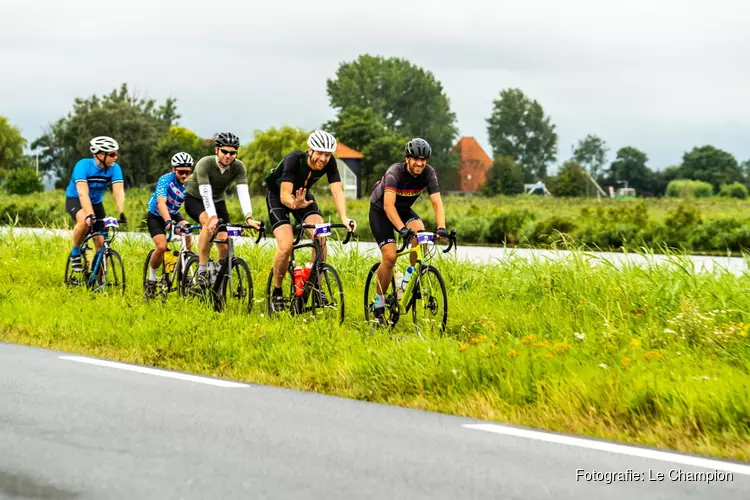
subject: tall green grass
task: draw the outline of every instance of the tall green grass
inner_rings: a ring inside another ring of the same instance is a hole
[[[362,296],[367,271],[374,260],[355,253],[335,253],[330,259],[343,276],[348,317],[341,327],[308,316],[268,318],[264,309],[264,288],[272,260],[271,249],[246,245],[236,249],[252,266],[257,304],[250,316],[215,313],[202,303],[171,296],[166,304],[145,302],[141,294],[141,266],[150,246],[121,238],[113,244],[124,257],[129,286],[125,295],[96,294],[63,286],[63,270],[70,243],[66,239],[9,232],[0,234],[0,339],[136,363],[550,429],[750,461],[750,279],[722,272],[695,274],[685,256],[673,255],[671,267],[615,267],[601,259],[577,252],[562,261],[527,261],[516,257],[493,266],[479,266],[442,257],[435,262],[446,278],[449,300],[449,323],[446,335],[416,336],[410,318],[404,318],[394,331],[371,331],[363,321]]]

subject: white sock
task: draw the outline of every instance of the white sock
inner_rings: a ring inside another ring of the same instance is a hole
[[[383,307],[385,306],[385,302],[384,295],[376,295],[374,306],[376,308]]]
[[[149,272],[150,272],[149,276],[149,280],[152,281],[156,281],[157,277],[157,270],[149,266]]]

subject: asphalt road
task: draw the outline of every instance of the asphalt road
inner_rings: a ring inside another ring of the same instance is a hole
[[[276,499],[462,499],[485,498],[524,499],[594,498],[647,500],[687,498],[750,499],[750,465],[700,458],[542,432],[457,417],[264,386],[250,385],[116,363],[103,366],[96,360],[43,349],[0,343],[0,498],[77,499]],[[712,483],[690,481],[676,471],[713,473]],[[607,482],[607,476],[591,477],[596,472],[622,473],[619,480]]]

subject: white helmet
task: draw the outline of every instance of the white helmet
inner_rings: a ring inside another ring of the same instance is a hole
[[[307,141],[308,146],[315,151],[328,152],[332,153],[336,151],[337,145],[336,139],[330,133],[320,130],[316,130],[310,134]]]
[[[181,166],[186,166],[193,167],[193,159],[190,154],[184,152],[180,152],[176,154],[171,158],[171,166],[174,168]]]
[[[119,150],[119,146],[117,142],[112,138],[107,136],[97,136],[90,141],[90,150],[93,154],[115,152]]]

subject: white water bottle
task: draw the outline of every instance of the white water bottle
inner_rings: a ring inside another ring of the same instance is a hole
[[[403,278],[403,274],[399,271],[400,272],[397,272],[395,276],[395,280],[397,296],[397,300],[399,300],[400,301],[403,295],[402,282]]]
[[[406,273],[403,277],[402,282],[401,280],[400,290],[401,294],[403,294],[412,276],[414,270],[415,269],[411,266],[407,268]]]

